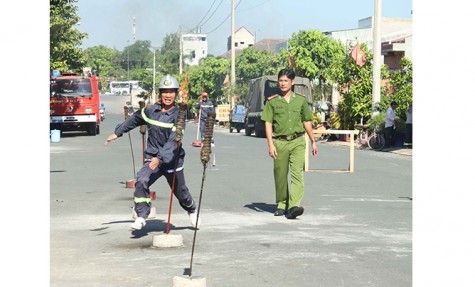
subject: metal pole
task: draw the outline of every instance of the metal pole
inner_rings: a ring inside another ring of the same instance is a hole
[[[154,104],[156,101],[156,92],[155,87],[156,69],[156,50],[157,49],[153,48],[153,79],[152,96],[152,100]]]
[[[129,75],[130,64],[128,63],[130,63],[129,54],[129,41],[127,41],[127,54],[128,58],[127,63],[127,78],[128,82],[130,80]]]
[[[235,27],[234,6],[234,0],[232,0],[231,3],[231,78],[230,93],[231,99],[230,97],[231,103],[231,109],[234,109],[234,97],[235,75],[235,33],[234,27]]]
[[[182,34],[182,29],[180,25],[180,30],[179,35],[180,39],[179,40],[179,50],[180,48],[179,57],[179,73],[181,76],[183,69],[183,51]]]
[[[196,226],[197,226],[200,213],[200,209],[201,205],[204,182],[205,178],[206,170],[207,163],[203,163],[203,172],[202,177],[200,194],[199,199],[197,215],[197,219],[195,225]],[[192,276],[193,260],[195,248],[195,245],[197,233],[198,228],[196,227],[195,226],[194,233],[192,244],[192,250],[190,260],[189,277],[191,278]]]
[[[205,137],[203,143],[200,155],[203,166],[203,171],[201,185],[199,200],[197,211],[197,220],[196,218],[194,233],[192,245],[192,249],[190,261],[189,275],[190,279],[192,276],[193,260],[195,248],[195,244],[197,235],[198,225],[200,215],[200,211],[203,191],[204,182],[205,180],[206,168],[210,158],[210,154],[212,153],[211,148],[211,140],[213,136],[213,132],[214,124],[216,116],[216,113],[210,112],[206,121]]]
[[[374,0],[374,6],[373,29],[373,79],[372,102],[372,115],[378,114],[375,108],[377,103],[379,103],[381,94],[380,95],[381,75],[381,14],[381,0]]]
[[[197,134],[197,141],[200,141],[201,140],[200,137],[201,118],[202,102],[202,98],[200,95],[200,99],[199,103],[200,103],[199,109],[198,122],[197,120],[198,125]],[[204,85],[202,88],[202,94],[204,91]]]

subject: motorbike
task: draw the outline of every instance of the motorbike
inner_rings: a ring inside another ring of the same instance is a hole
[[[104,121],[105,117],[105,107],[103,103],[101,103],[100,108],[100,115],[101,121]]]

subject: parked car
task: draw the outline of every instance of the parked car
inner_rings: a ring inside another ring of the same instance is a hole
[[[230,118],[230,122],[229,126],[230,132],[231,134],[235,128],[238,133],[239,133],[241,129],[244,129],[245,123],[245,106],[243,105],[236,105],[232,111],[231,109]]]

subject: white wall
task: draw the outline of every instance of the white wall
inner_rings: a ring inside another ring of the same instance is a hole
[[[192,66],[199,65],[200,60],[206,58],[208,54],[208,47],[207,38],[206,34],[182,34],[183,54],[183,61],[185,65]],[[194,51],[194,59],[192,57]]]

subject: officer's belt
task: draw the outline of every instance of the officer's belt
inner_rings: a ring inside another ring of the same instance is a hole
[[[299,132],[301,133],[295,133],[291,135],[278,136],[274,137],[275,139],[282,140],[291,141],[297,138],[302,136],[303,134],[304,136],[304,132]]]

